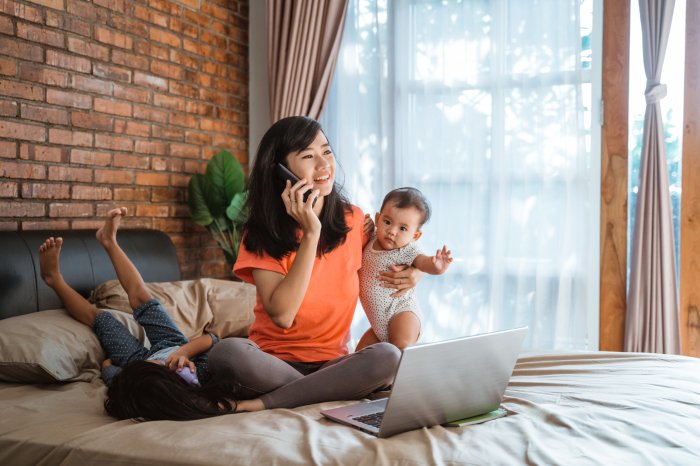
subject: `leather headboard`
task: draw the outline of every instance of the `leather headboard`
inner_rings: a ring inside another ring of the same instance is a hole
[[[117,278],[110,259],[95,237],[95,230],[60,230],[38,231],[0,231],[0,319],[38,311],[63,307],[55,293],[41,280],[38,249],[45,239],[51,236],[64,238],[60,258],[61,270],[66,282],[87,298],[95,287],[105,281]],[[125,230],[118,231],[119,244],[136,266],[147,283],[180,280],[180,268],[173,243],[165,233],[154,230]]]

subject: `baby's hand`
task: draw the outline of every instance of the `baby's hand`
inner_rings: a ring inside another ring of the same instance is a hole
[[[183,368],[186,364],[190,369],[194,374],[195,368],[194,363],[186,356],[181,354],[177,351],[175,351],[166,359],[165,364],[170,370],[176,371]]]
[[[453,259],[451,255],[451,251],[446,249],[446,245],[444,245],[442,249],[437,250],[436,255],[432,259],[432,260],[438,275],[444,273],[448,268]]]

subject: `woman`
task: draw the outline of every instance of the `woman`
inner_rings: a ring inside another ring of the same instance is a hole
[[[242,279],[257,286],[257,298],[254,322],[250,329],[249,339],[228,339],[217,344],[210,353],[210,367],[215,372],[229,375],[242,385],[252,399],[258,396],[256,408],[291,407],[323,401],[363,397],[376,390],[388,387],[392,383],[400,352],[389,343],[378,343],[348,355],[349,331],[358,297],[362,248],[368,238],[365,226],[370,230],[374,227],[356,206],[349,204],[335,183],[336,163],[329,143],[318,122],[307,117],[287,117],[275,123],[262,138],[249,179],[248,206],[250,214],[234,271]],[[384,272],[386,286],[402,290],[415,286],[418,272],[410,269]],[[279,163],[301,180],[293,184],[279,175]]]

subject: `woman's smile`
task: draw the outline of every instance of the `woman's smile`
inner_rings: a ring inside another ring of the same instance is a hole
[[[330,174],[326,174],[321,176],[320,176],[313,179],[314,188],[317,189],[321,190],[323,193],[323,188],[327,186],[332,186],[333,182],[333,180]]]

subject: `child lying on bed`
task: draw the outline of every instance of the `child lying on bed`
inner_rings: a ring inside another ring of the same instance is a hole
[[[219,340],[214,334],[206,334],[189,341],[180,331],[158,301],[152,297],[139,272],[117,242],[116,235],[121,217],[126,215],[126,207],[110,210],[104,226],[97,231],[96,237],[109,255],[119,280],[126,292],[136,320],[144,329],[152,347],[147,349],[120,323],[108,312],[99,310],[66,283],[60,271],[59,258],[63,238],[48,238],[40,247],[40,265],[42,278],[57,294],[71,316],[94,329],[107,356],[102,369],[103,380],[109,386],[105,406],[108,413],[118,419],[138,418],[144,420],[182,420],[197,419],[246,410],[248,401],[234,401],[238,387],[234,382],[211,376],[207,369],[207,351]]]

